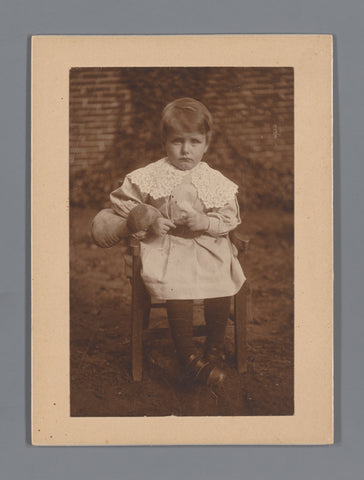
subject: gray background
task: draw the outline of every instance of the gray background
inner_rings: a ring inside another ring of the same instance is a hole
[[[360,0],[306,0],[302,2],[290,0],[221,1],[195,0],[173,1],[161,0],[105,1],[67,0],[21,0],[14,2],[1,0],[0,9],[0,156],[1,264],[0,302],[1,316],[0,356],[0,479],[15,479],[131,479],[247,478],[252,479],[357,479],[363,477],[363,357],[362,340],[364,332],[362,317],[363,275],[363,256],[360,248],[363,236],[363,193],[364,163],[360,157],[363,134],[363,39],[364,3]],[[335,35],[334,99],[335,113],[335,233],[336,251],[335,348],[336,442],[334,446],[306,447],[115,447],[43,448],[29,446],[30,282],[30,190],[29,186],[30,112],[29,86],[30,82],[29,38],[31,34],[165,34],[211,33],[331,33]]]

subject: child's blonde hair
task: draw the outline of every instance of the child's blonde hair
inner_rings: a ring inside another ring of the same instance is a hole
[[[191,132],[198,132],[206,135],[207,144],[210,142],[212,133],[212,125],[213,123],[211,114],[205,106],[200,102],[192,98],[185,97],[177,99],[166,105],[162,113],[161,122],[161,131],[163,143],[166,140],[168,135],[176,131]]]

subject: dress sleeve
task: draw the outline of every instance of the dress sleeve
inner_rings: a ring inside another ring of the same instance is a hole
[[[136,206],[146,202],[146,195],[142,194],[138,186],[131,182],[127,175],[121,187],[115,190],[110,194],[110,198],[112,209],[119,215],[126,220],[131,210]]]
[[[217,237],[227,235],[231,231],[235,229],[241,222],[239,209],[239,205],[236,197],[228,203],[222,207],[213,209],[206,214],[209,218],[210,223],[206,233],[212,236]]]

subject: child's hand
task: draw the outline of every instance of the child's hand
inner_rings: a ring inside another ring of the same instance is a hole
[[[155,235],[159,236],[163,236],[167,234],[170,229],[176,227],[174,223],[170,220],[164,217],[160,217],[155,220],[151,226],[151,229]]]
[[[198,213],[195,209],[185,213],[185,225],[187,225],[191,231],[206,231],[209,227],[209,217],[204,214]]]

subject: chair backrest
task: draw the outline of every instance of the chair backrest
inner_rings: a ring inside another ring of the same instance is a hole
[[[239,253],[240,254],[244,254],[249,250],[250,244],[250,239],[239,232],[237,228],[229,233],[229,236],[231,241],[236,247]]]

